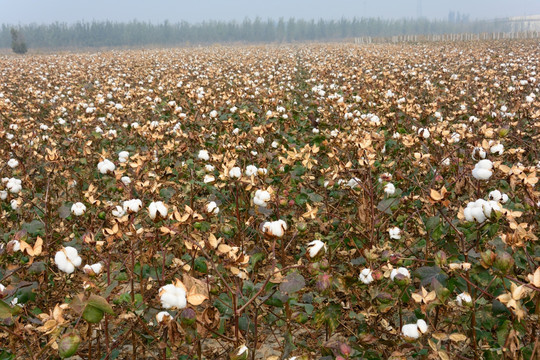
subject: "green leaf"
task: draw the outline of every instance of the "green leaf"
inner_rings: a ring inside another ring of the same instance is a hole
[[[299,273],[297,272],[292,272],[287,275],[284,280],[280,285],[279,287],[280,291],[290,294],[294,293],[300,290],[306,285],[304,277]]]
[[[390,215],[392,214],[392,208],[394,208],[398,205],[399,201],[399,199],[393,198],[389,198],[383,200],[378,203],[377,208],[380,211]]]
[[[0,320],[11,318],[13,314],[13,310],[8,304],[1,300],[0,301]]]
[[[107,301],[106,299],[100,296],[93,294],[91,295],[90,295],[87,301],[87,304],[92,306],[102,311],[107,314],[114,315],[114,312],[111,306]]]
[[[34,220],[29,223],[23,223],[22,228],[32,235],[37,236],[37,235],[44,236],[44,225],[41,221],[37,220]]]
[[[434,266],[430,267],[426,265],[425,267],[421,267],[417,269],[414,273],[415,276],[421,279],[422,286],[425,286],[431,283],[435,279],[442,284],[445,285],[446,281],[448,277],[438,266]]]
[[[506,342],[506,339],[510,331],[511,326],[511,322],[509,320],[505,320],[503,324],[497,329],[497,341],[500,346],[503,347]]]
[[[71,207],[68,203],[64,203],[58,210],[60,218],[65,219],[70,216],[71,212]]]
[[[175,195],[176,191],[172,188],[162,188],[159,193],[162,198],[167,201],[169,200]]]

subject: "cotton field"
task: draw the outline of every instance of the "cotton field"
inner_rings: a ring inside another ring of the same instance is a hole
[[[190,48],[0,57],[0,358],[5,359],[164,359],[530,359],[539,357],[540,273],[540,191],[538,186],[540,129],[539,69],[540,50],[536,42],[523,41],[359,46],[351,44]]]

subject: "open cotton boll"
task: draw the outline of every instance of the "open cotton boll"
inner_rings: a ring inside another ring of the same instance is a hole
[[[116,217],[121,217],[125,215],[125,211],[122,207],[117,205],[112,211],[112,215]]]
[[[392,279],[393,281],[398,274],[403,276],[407,278],[410,278],[410,274],[408,270],[409,269],[403,268],[405,267],[401,267],[397,269],[392,269],[390,277],[391,277],[391,281]]]
[[[479,180],[487,180],[491,177],[492,173],[491,169],[493,168],[493,164],[490,160],[486,159],[482,160],[480,160],[475,166],[472,172],[473,177]]]
[[[215,167],[214,166],[210,164],[206,164],[205,167],[205,171],[210,172],[211,172],[215,170]]]
[[[456,301],[460,307],[461,306],[468,304],[469,304],[472,302],[472,298],[469,293],[465,292],[464,292],[456,296]]]
[[[489,195],[488,195],[491,200],[496,201],[500,201],[502,198],[502,193],[498,190],[494,190],[490,192]]]
[[[347,182],[347,186],[352,189],[354,189],[359,185],[361,180],[358,178],[352,178]]]
[[[401,239],[401,234],[400,236],[401,231],[400,228],[396,227],[395,227],[388,229],[389,235],[391,239],[395,239],[397,240]]]
[[[142,207],[142,201],[139,199],[132,199],[123,202],[123,208],[125,212],[130,212],[135,213],[139,211]]]
[[[430,136],[430,131],[428,129],[424,128],[419,128],[418,130],[418,134],[424,138],[424,139],[428,139]]]
[[[285,234],[284,233],[287,229],[287,224],[282,220],[276,220],[278,221],[267,222],[263,223],[262,228],[262,232],[270,236],[281,237]]]
[[[246,168],[245,172],[246,176],[252,177],[250,176],[256,176],[258,173],[258,168],[256,166],[252,165],[248,165]]]
[[[218,112],[216,110],[212,110],[209,115],[210,115],[211,118],[216,118],[218,116]]]
[[[20,204],[18,200],[16,199],[12,199],[10,203],[10,205],[12,209],[13,210],[17,210],[20,206]]]
[[[260,145],[264,144],[265,141],[263,137],[259,137],[256,139],[256,143]]]
[[[170,314],[166,311],[162,311],[156,314],[156,320],[158,324],[166,323],[170,321],[172,318]]]
[[[114,164],[110,160],[106,159],[104,159],[104,160],[98,163],[97,167],[101,174],[106,174],[109,172],[113,172],[115,169],[116,168]]]
[[[86,206],[82,203],[80,202],[76,202],[78,203],[74,203],[71,208],[71,214],[72,212],[75,216],[79,216],[83,215],[86,210]]]
[[[217,202],[211,201],[206,206],[206,211],[210,214],[218,214],[220,210],[216,203]]]
[[[241,176],[241,169],[238,167],[232,167],[234,168],[230,169],[228,174],[230,178],[240,178]]]
[[[327,248],[325,243],[320,240],[315,240],[308,243],[308,247],[307,249],[311,258],[313,258],[318,255],[320,251],[324,249],[323,253],[326,252]]]
[[[265,207],[267,206],[267,202],[271,199],[271,196],[269,192],[265,190],[257,190],[255,193],[254,200],[254,204],[259,205],[257,206]]]
[[[416,324],[419,330],[422,334],[425,334],[428,330],[428,326],[424,319],[418,319]]]
[[[82,260],[75,248],[69,246],[64,248],[63,248],[55,254],[55,263],[60,270],[69,274],[73,273],[76,267],[81,266]]]
[[[148,208],[149,216],[152,220],[154,220],[159,216],[162,218],[166,218],[168,210],[167,206],[161,201],[157,201],[159,202],[151,202]]]
[[[18,194],[22,189],[22,181],[19,179],[13,178],[11,178],[7,180],[6,187],[11,193]]]
[[[215,177],[212,175],[206,174],[203,179],[203,182],[209,184],[207,183],[211,183],[215,181]]]
[[[207,150],[200,150],[198,154],[198,159],[205,160],[203,161],[208,161],[210,157],[209,158],[209,154]]]
[[[100,262],[91,265],[87,264],[83,267],[83,271],[87,274],[93,276],[98,275],[101,271],[103,267],[103,266]]]
[[[15,168],[19,165],[19,161],[18,160],[11,158],[13,159],[10,159],[7,163],[7,165],[11,168]]]
[[[121,151],[118,155],[118,158],[120,163],[124,163],[128,161],[129,156],[129,152],[125,151]]]
[[[393,195],[395,192],[395,186],[391,183],[389,183],[384,186],[384,192],[389,196]]]
[[[499,143],[500,144],[495,145],[490,148],[490,152],[493,154],[495,154],[502,155],[504,151],[504,147],[503,145]]]
[[[127,186],[130,184],[131,184],[131,180],[128,176],[124,176],[120,179],[124,185]]]
[[[472,152],[472,154],[471,156],[474,161],[478,157],[482,159],[485,159],[486,155],[486,151],[483,148],[479,147],[475,147]]]
[[[374,280],[372,276],[372,270],[368,268],[366,268],[362,270],[359,275],[359,280],[366,285],[371,283]]]
[[[419,330],[417,324],[406,324],[402,326],[402,334],[405,338],[407,340],[414,340],[419,338],[420,336]]]
[[[181,283],[177,282],[177,284],[168,284],[164,286],[159,289],[159,295],[162,306],[166,309],[175,308],[181,309],[185,308],[187,304],[186,295],[186,289]]]
[[[0,199],[3,200],[7,199],[8,193],[7,191],[3,190],[1,191],[0,192]]]

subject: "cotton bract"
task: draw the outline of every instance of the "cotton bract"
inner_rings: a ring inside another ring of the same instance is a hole
[[[82,260],[75,248],[69,246],[64,248],[63,248],[55,254],[55,262],[57,266],[60,270],[69,274],[73,273],[76,267],[81,266]]]

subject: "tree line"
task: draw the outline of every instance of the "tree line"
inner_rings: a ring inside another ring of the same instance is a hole
[[[356,18],[351,19],[327,20],[280,19],[276,20],[256,18],[242,21],[206,21],[198,23],[190,23],[185,21],[174,23],[167,21],[157,24],[141,21],[121,22],[105,21],[79,22],[70,24],[57,22],[50,24],[32,24],[16,26],[17,31],[25,37],[28,47],[47,48],[98,47],[199,44],[241,42],[252,43],[273,42],[328,41],[364,36],[383,37],[399,35],[415,35],[461,33],[474,33],[507,31],[508,26],[504,22],[482,21],[456,21],[456,17],[446,20],[404,19]],[[0,29],[0,47],[11,47],[13,25],[3,24]]]

